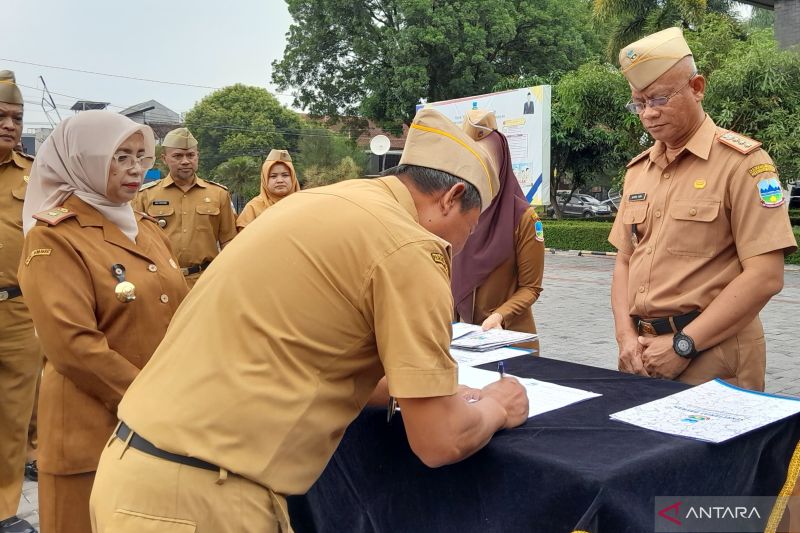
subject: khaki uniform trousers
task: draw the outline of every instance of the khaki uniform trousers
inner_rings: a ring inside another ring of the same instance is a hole
[[[37,377],[41,370],[42,355],[27,308],[18,299],[0,302],[0,520],[16,515],[21,495],[26,455],[28,429],[34,405]]]
[[[90,502],[93,533],[239,533],[245,531],[264,533],[291,533],[285,498],[249,480],[228,473],[223,469],[217,472],[180,464],[146,454],[128,446],[113,435],[101,457]]]

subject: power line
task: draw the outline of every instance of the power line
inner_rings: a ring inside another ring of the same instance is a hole
[[[0,58],[0,61],[7,61],[9,62],[54,69],[62,70],[79,73],[123,79],[178,86],[216,90],[222,89],[217,87],[203,85],[169,81],[107,73],[86,70],[60,66],[42,64],[26,61],[3,58]],[[273,94],[294,97],[292,94],[273,92]]]

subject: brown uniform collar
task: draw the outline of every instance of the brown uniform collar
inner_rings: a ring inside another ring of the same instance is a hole
[[[419,224],[419,218],[415,203],[408,189],[395,175],[378,178],[375,178],[376,181],[384,185],[392,194],[398,202],[413,218]]]
[[[177,185],[171,175],[167,174],[162,180],[161,186],[164,188],[174,185],[177,187]],[[195,174],[195,180],[190,189],[196,185],[202,188],[207,188],[207,183]]]
[[[699,128],[683,148],[680,154],[687,150],[703,160],[708,160],[710,152],[716,138],[717,132],[717,126],[708,114]],[[650,160],[663,168],[667,166],[665,157],[666,149],[666,145],[661,141],[656,141],[649,155]]]
[[[13,164],[19,168],[24,169],[23,161],[27,159],[16,151],[16,150],[12,150],[9,156],[4,159],[0,162],[0,166],[8,164]]]
[[[103,227],[109,224],[112,225],[101,213],[75,195],[71,195],[62,205],[76,214],[76,218],[81,227]],[[135,216],[137,221],[146,218],[144,214],[134,211]]]

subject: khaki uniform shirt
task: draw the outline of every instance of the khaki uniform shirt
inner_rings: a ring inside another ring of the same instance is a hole
[[[770,157],[753,142],[737,136],[742,152],[719,139],[726,131],[716,126],[709,116],[673,162],[667,163],[664,144],[657,141],[653,147],[630,162],[625,178],[623,197],[609,240],[622,253],[630,255],[628,293],[631,315],[649,318],[672,316],[706,308],[727,285],[742,272],[741,262],[755,256],[777,250],[792,253],[796,245],[785,206],[769,207],[763,205],[760,190],[769,179],[777,177]],[[631,226],[635,226],[638,244],[633,243]]]
[[[450,246],[418,224],[415,204],[407,188],[394,176],[371,180],[353,180],[293,194],[255,219],[221,254],[188,297],[150,363],[132,385],[119,407],[120,419],[161,449],[206,460],[282,494],[304,493],[317,478],[335,450],[348,424],[359,414],[380,379],[385,373],[391,395],[402,398],[454,395],[457,387],[457,365],[449,354],[451,330]]]
[[[232,240],[236,235],[235,215],[232,207],[230,195],[225,187],[196,177],[196,181],[186,193],[168,175],[163,179],[144,186],[137,195],[132,204],[135,210],[144,212],[159,221],[170,240],[181,267],[187,267],[211,261],[218,255],[221,246]]]
[[[42,471],[55,474],[70,474],[95,471],[101,452],[117,421],[116,408],[129,384],[149,359],[164,335],[171,318],[188,291],[166,237],[153,220],[139,217],[139,231],[135,244],[96,210],[75,196],[71,196],[60,209],[49,211],[27,235],[19,268],[19,279],[47,360],[40,390],[39,411],[39,466]],[[125,278],[136,286],[136,300],[125,304],[117,300],[114,289],[118,282],[111,269],[117,262],[126,268]]]
[[[32,162],[29,156],[12,151],[10,157],[0,164],[0,289],[18,286],[17,271],[23,244],[22,209]],[[14,345],[28,345],[32,327],[30,314],[24,302],[24,298],[20,296],[14,299],[0,302],[0,335],[4,336],[6,341]]]
[[[503,316],[503,328],[510,330],[537,333],[531,307],[541,294],[544,265],[544,246],[543,237],[537,237],[535,225],[539,218],[534,209],[530,208],[523,215],[514,233],[515,254],[496,268],[476,290],[474,295],[473,322],[479,325],[490,315],[496,312]],[[533,343],[527,343],[526,347],[539,348]]]

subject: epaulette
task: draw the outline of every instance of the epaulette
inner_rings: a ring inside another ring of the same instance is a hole
[[[649,154],[653,147],[651,145],[651,147],[642,152],[633,158],[626,166],[626,167],[630,167],[639,161],[647,155]]]
[[[228,187],[220,183],[213,181],[209,180],[205,180],[206,182],[217,186],[222,188],[227,191],[228,189]]]
[[[57,224],[66,219],[77,216],[77,214],[64,207],[57,207],[52,209],[40,212],[34,215],[33,218],[44,222],[52,226]]]
[[[155,186],[159,183],[160,183],[160,180],[155,180],[148,183],[142,185],[139,190],[140,192]]]
[[[749,138],[745,136],[731,131],[727,131],[718,137],[717,140],[723,144],[734,149],[743,154],[748,154],[756,150],[761,147],[762,143],[753,139]]]

